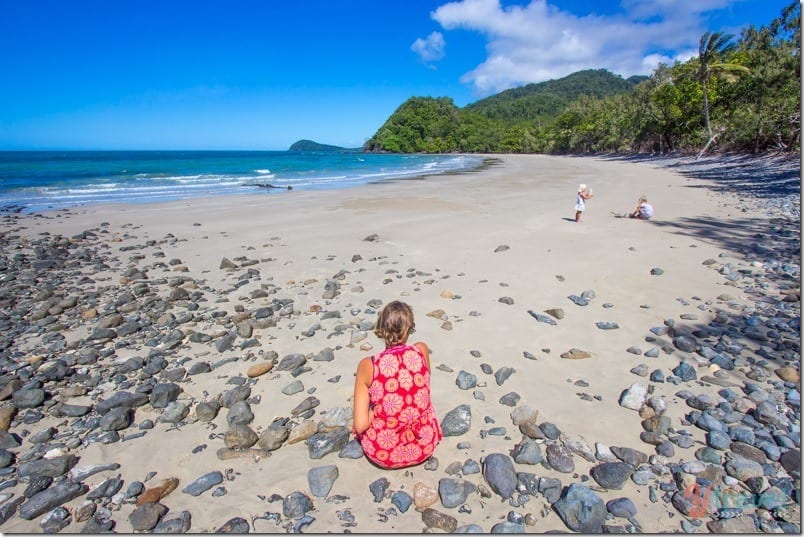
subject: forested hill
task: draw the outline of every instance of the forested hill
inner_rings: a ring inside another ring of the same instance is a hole
[[[549,127],[578,97],[602,98],[630,93],[638,81],[647,77],[626,80],[604,69],[580,71],[563,78],[510,89],[468,105],[462,109],[457,108],[451,98],[412,97],[402,104],[371,139],[366,143],[365,148],[370,151],[411,152],[538,152],[534,137],[528,131],[532,128]]]
[[[602,69],[581,71],[560,79],[510,89],[458,109],[450,97],[411,97],[394,112],[363,147],[369,151],[446,153],[451,152],[583,154],[587,153],[678,152],[702,154],[707,151],[755,153],[773,151],[797,152],[801,146],[801,4],[794,0],[768,26],[745,28],[739,36],[718,32],[707,32],[700,37],[698,56],[672,65],[661,64],[650,76],[626,79]]]
[[[293,151],[361,151],[363,148],[347,148],[331,145],[323,144],[310,140],[303,139],[292,144],[288,150]]]
[[[563,78],[539,83],[533,83],[520,87],[509,89],[466,106],[465,110],[476,112],[491,119],[502,119],[513,122],[526,121],[535,121],[549,124],[573,101],[583,95],[599,98],[603,98],[618,94],[631,92],[635,85],[648,77],[632,77],[627,80],[604,69],[580,71]]]

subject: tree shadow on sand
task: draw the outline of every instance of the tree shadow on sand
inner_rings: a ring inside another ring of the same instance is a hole
[[[755,255],[780,261],[785,260],[793,261],[799,255],[800,239],[797,235],[798,223],[780,219],[771,219],[751,217],[737,217],[726,220],[719,220],[706,217],[684,217],[671,221],[652,221],[651,225],[657,226],[675,234],[701,240],[714,246],[744,255],[747,259]]]
[[[798,208],[801,185],[801,163],[797,155],[780,154],[763,156],[741,155],[722,155],[706,157],[697,160],[693,157],[671,156],[658,157],[642,155],[603,157],[607,160],[645,163],[675,171],[685,176],[702,180],[683,186],[687,188],[708,189],[713,191],[735,194],[744,199],[767,200],[779,200],[789,196],[789,210],[781,211],[774,217],[735,216],[720,221],[703,216],[679,218],[672,221],[654,220],[651,224],[665,228],[672,233],[702,240],[712,245],[742,254],[749,258],[771,257],[780,261],[783,257],[796,262],[800,262],[800,215]]]
[[[769,198],[799,194],[801,189],[801,163],[799,154],[780,154],[763,156],[745,155],[719,155],[696,159],[692,157],[635,155],[610,157],[603,157],[608,160],[646,163],[673,170],[684,176],[709,181],[706,183],[686,185],[690,188],[705,188],[717,191],[727,191],[746,196]]]

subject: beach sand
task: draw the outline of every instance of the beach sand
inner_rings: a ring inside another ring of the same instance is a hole
[[[94,274],[99,314],[110,311],[106,295],[132,284],[122,277],[128,267],[148,268],[148,279],[185,277],[184,287],[204,297],[193,321],[174,327],[185,332],[181,345],[164,354],[170,368],[236,358],[208,372],[182,378],[178,400],[190,406],[188,417],[177,425],[157,422],[162,410],[147,404],[137,408],[133,426],[118,432],[124,436],[139,432],[138,424],[150,418],[156,425],[139,438],[62,449],[81,458],[78,466],[115,462],[121,467],[85,478],[90,488],[120,473],[123,489],[155,472],[146,489],[167,478],[179,478],[178,488],[161,500],[170,517],[186,510],[192,514],[191,532],[214,532],[235,516],[251,522],[251,532],[285,532],[294,522],[288,517],[253,518],[282,511],[282,502],[269,499],[299,491],[310,496],[314,506],[303,526],[304,532],[420,532],[427,527],[415,505],[402,514],[389,499],[395,491],[413,494],[417,482],[437,489],[452,462],[480,461],[493,452],[507,455],[524,437],[510,417],[514,409],[526,404],[538,410],[538,423],[554,423],[564,439],[582,439],[594,451],[597,444],[632,448],[654,456],[654,446],[640,440],[642,417],[618,403],[623,391],[638,382],[668,402],[666,412],[676,432],[684,428],[695,440],[693,448],[676,448],[670,462],[695,461],[694,451],[706,444],[706,431],[681,422],[692,409],[676,393],[683,389],[716,397],[723,386],[699,382],[653,382],[630,371],[641,363],[668,376],[682,360],[694,365],[699,379],[720,369],[698,354],[672,348],[672,337],[650,333],[672,318],[677,335],[705,329],[721,309],[736,315],[755,301],[742,281],[730,282],[720,270],[730,262],[753,273],[763,272],[739,251],[767,229],[766,215],[708,181],[687,177],[650,161],[536,156],[491,156],[493,164],[482,171],[381,183],[334,191],[295,191],[144,205],[102,206],[4,218],[1,231],[16,241],[94,230],[106,253],[119,261]],[[352,342],[360,321],[376,321],[370,300],[409,302],[416,317],[416,337],[431,347],[433,402],[440,419],[460,404],[471,407],[471,425],[465,434],[445,437],[435,453],[439,467],[381,471],[364,459],[339,458],[337,452],[311,460],[305,442],[284,445],[262,458],[217,459],[227,427],[225,407],[211,423],[196,421],[193,405],[235,387],[228,382],[275,353],[279,360],[296,352],[307,356],[309,370],[296,377],[275,367],[251,384],[253,430],[259,433],[311,395],[320,401],[312,421],[341,406],[351,410],[354,371],[360,358],[381,350],[381,343],[369,329],[364,340]],[[613,517],[605,523],[622,527],[636,521],[644,532],[680,532],[682,517],[667,500],[650,501],[648,486],[628,479],[620,490],[606,490],[588,477],[595,463],[573,453],[574,470],[566,474],[544,465],[514,464],[515,470],[589,486],[604,502],[627,496],[637,508],[632,521]],[[431,507],[456,519],[458,527],[474,523],[487,533],[512,512],[529,515],[526,532],[566,531],[568,527],[540,493],[517,507],[493,491],[488,498],[475,491],[459,507],[447,508],[438,501]],[[276,299],[292,301],[292,313],[274,316],[277,325],[253,330],[258,346],[240,350],[241,337],[221,353],[213,343],[234,327],[233,315],[273,304]],[[152,350],[142,337],[116,349],[114,340],[97,345],[115,352],[82,369],[95,373]],[[84,316],[91,304],[81,298],[61,333],[79,347],[98,322]],[[312,496],[306,479],[309,468],[336,464],[339,475],[326,499]],[[46,406],[42,420],[22,424],[20,410],[9,431],[69,430],[74,418],[53,417]],[[213,498],[211,489],[196,497],[181,491],[196,478],[220,470],[226,493]],[[120,390],[107,372],[102,383],[68,402],[90,406]],[[132,532],[133,501],[110,502],[114,532]],[[630,213],[642,193],[655,205],[653,222],[616,217],[612,213]],[[595,189],[580,224],[573,221],[576,187],[583,182]],[[42,515],[27,521],[16,515],[0,526],[2,532],[39,532]],[[30,333],[15,343],[24,356],[42,355],[41,334]],[[389,482],[386,496],[376,503],[368,486],[384,476]],[[742,386],[750,366],[720,373],[724,380]],[[463,390],[455,382],[461,370],[477,376],[477,387]],[[480,365],[515,370],[501,384]],[[567,297],[591,290],[594,295],[586,306],[578,306]],[[482,473],[469,473],[462,478],[489,491]],[[191,342],[190,330],[213,335],[213,342]],[[587,351],[589,359],[562,359],[571,348]],[[304,391],[286,396],[281,390],[298,379]],[[324,299],[328,280],[339,283],[337,296]],[[641,353],[665,345],[674,350],[648,358]],[[332,362],[311,359],[327,347],[333,350]],[[499,401],[514,391],[520,398],[513,407]],[[24,436],[16,458],[33,448]],[[66,401],[55,385],[47,389],[53,399]],[[73,511],[85,498],[80,496],[63,505]],[[559,320],[544,312],[554,307],[564,311]],[[781,298],[772,280],[764,293]],[[1,491],[22,494],[25,482]],[[555,324],[538,321],[529,310],[554,320]],[[220,268],[224,257],[238,266],[233,269]],[[128,391],[134,391],[141,378],[136,371]],[[77,532],[83,523],[74,522],[62,531]],[[760,343],[745,340],[748,356]],[[602,322],[617,323],[617,329],[598,329]],[[226,311],[226,316],[204,315],[208,310]],[[774,381],[778,364],[766,366]],[[173,289],[169,284],[159,287],[161,296]],[[540,444],[542,455],[553,439]]]

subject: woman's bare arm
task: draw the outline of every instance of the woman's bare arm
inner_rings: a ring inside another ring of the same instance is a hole
[[[370,358],[363,358],[358,366],[355,381],[353,401],[353,423],[354,429],[357,434],[361,434],[370,427],[371,420],[369,405],[370,401],[368,388],[372,378],[373,370],[372,362]]]
[[[423,342],[420,341],[413,344],[421,351],[427,365],[428,371],[430,370],[430,363],[429,354],[430,354],[428,346]]]

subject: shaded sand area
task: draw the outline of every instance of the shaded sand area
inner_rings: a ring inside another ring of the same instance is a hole
[[[724,162],[502,156],[480,172],[369,185],[331,192],[288,192],[151,205],[80,208],[48,214],[2,216],[2,368],[0,388],[2,532],[77,531],[305,532],[580,531],[708,532],[800,531],[800,188],[781,193],[730,187]],[[354,371],[360,358],[381,350],[371,328],[382,305],[397,298],[410,303],[416,316],[416,336],[431,347],[433,403],[447,435],[427,464],[405,470],[381,471],[369,464],[349,435]],[[633,209],[641,193],[656,207],[654,222],[614,217]],[[572,222],[577,184],[594,187],[582,224]],[[798,163],[779,162],[786,182],[800,184]],[[766,165],[748,175],[760,186]]]

